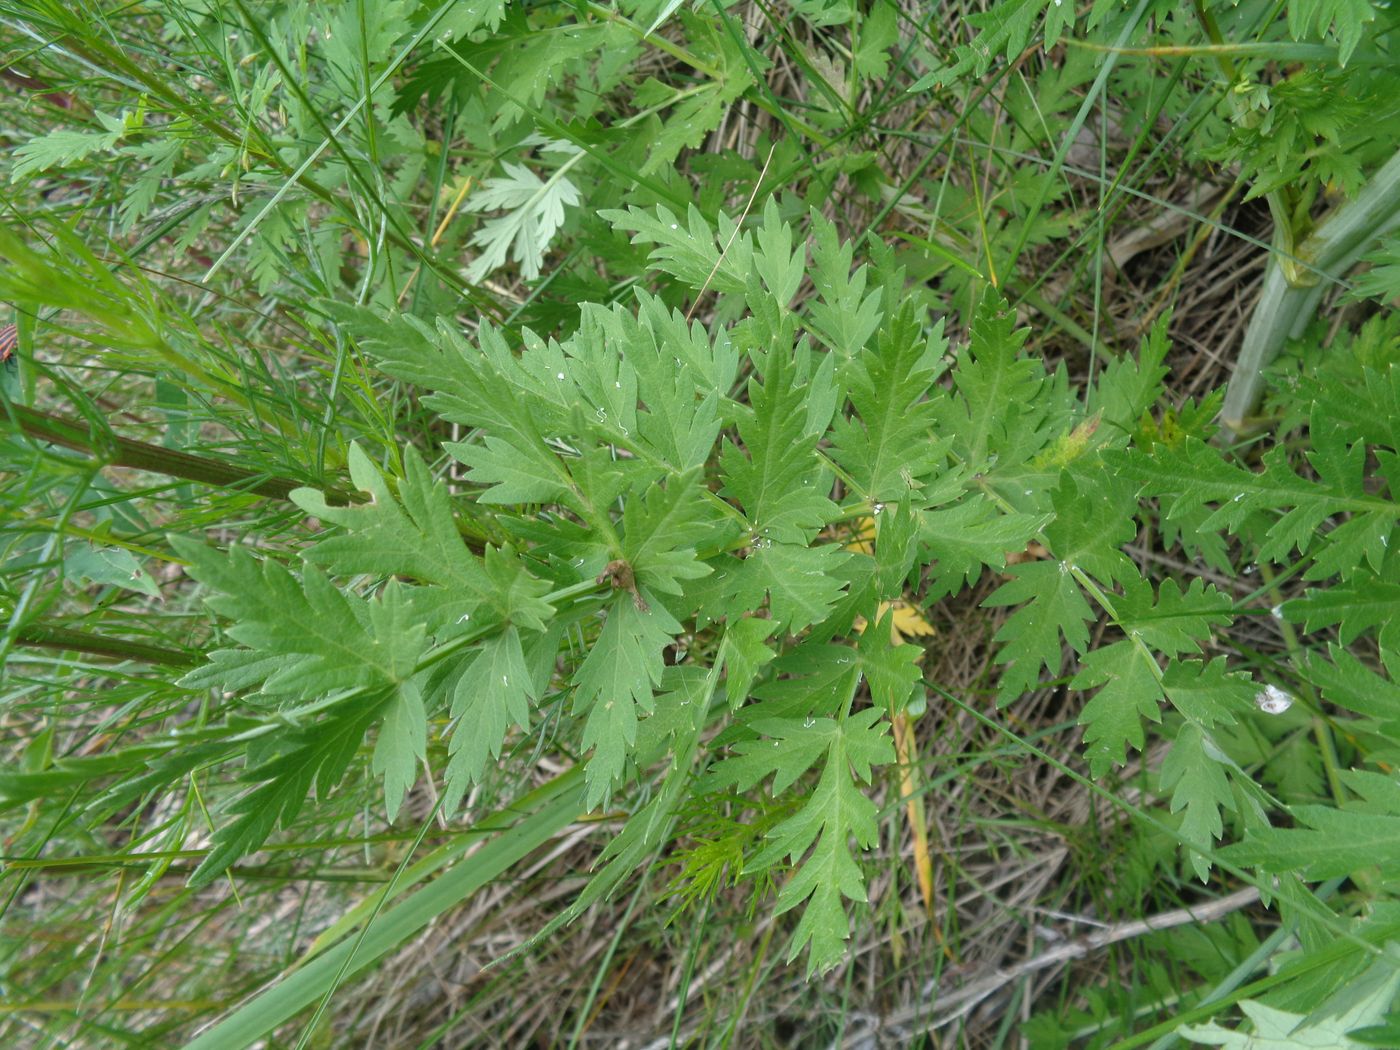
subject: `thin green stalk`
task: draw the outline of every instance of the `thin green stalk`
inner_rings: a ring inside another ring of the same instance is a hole
[[[188,667],[200,662],[199,654],[128,640],[96,635],[90,633],[57,626],[31,622],[20,627],[15,638],[16,645],[109,657],[121,660],[132,660],[174,667]]]
[[[251,494],[286,500],[294,489],[305,486],[306,482],[245,469],[211,457],[202,456],[107,433],[101,434],[79,420],[57,416],[10,402],[6,407],[18,429],[31,438],[90,454],[98,465],[132,468],[219,487],[238,489]],[[332,488],[326,490],[328,498],[343,505],[354,500],[353,494]]]

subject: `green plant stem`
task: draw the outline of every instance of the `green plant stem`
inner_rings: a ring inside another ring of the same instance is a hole
[[[305,482],[248,470],[219,460],[115,435],[98,435],[83,422],[46,413],[11,403],[7,408],[18,428],[29,437],[89,454],[102,465],[132,468],[219,487],[237,489],[257,495],[284,500]],[[328,488],[326,494],[329,500],[345,504],[354,499],[350,493]]]
[[[1287,198],[1288,187],[1268,191],[1265,195],[1274,224],[1273,237],[1276,258],[1280,259],[1286,277],[1291,284],[1303,284],[1303,276],[1297,268],[1294,256],[1298,231],[1294,224],[1294,211]],[[1207,36],[1216,47],[1223,47],[1226,43],[1214,17],[1201,0],[1193,0],[1193,9]],[[1238,70],[1231,56],[1226,51],[1217,51],[1214,57],[1227,84],[1227,91],[1232,101],[1236,98],[1233,89],[1240,79]],[[1249,124],[1257,122],[1257,117],[1239,113],[1239,107],[1235,106],[1237,119]]]
[[[1298,337],[1313,315],[1328,283],[1339,283],[1345,273],[1380,236],[1400,226],[1400,152],[1396,153],[1371,179],[1356,198],[1335,208],[1298,248],[1294,262],[1320,279],[1309,286],[1300,286],[1288,279],[1288,269],[1277,254],[1271,257],[1261,293],[1253,310],[1221,413],[1221,421],[1232,435],[1239,436],[1251,429],[1252,416],[1262,392],[1264,371],[1289,339]]]
[[[1321,701],[1308,681],[1302,680],[1300,684],[1311,710],[1311,729],[1318,744],[1319,754],[1333,800],[1339,807],[1351,797],[1340,778],[1341,765],[1336,746],[1332,723],[1325,713]],[[1279,626],[1290,661],[1296,667],[1303,667],[1304,649],[1292,624],[1279,617]],[[1270,596],[1276,608],[1284,599],[1277,587],[1273,572],[1267,564],[1261,564],[1260,569],[1261,576],[1270,589]]]
[[[124,660],[133,660],[175,667],[189,667],[201,662],[199,654],[138,642],[91,634],[87,632],[49,625],[32,623],[20,627],[15,640],[17,645],[104,656]]]

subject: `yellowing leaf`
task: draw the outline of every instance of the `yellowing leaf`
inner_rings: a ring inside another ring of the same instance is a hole
[[[897,599],[891,602],[880,602],[877,612],[877,620],[883,620],[887,612],[893,610],[891,618],[891,643],[897,645],[909,638],[933,636],[937,631],[922,615],[916,607],[904,599]],[[878,531],[875,518],[868,516],[857,521],[853,538],[846,545],[847,549],[869,555],[874,554],[874,544]],[[856,617],[853,626],[857,632],[863,633],[868,623],[863,617]]]

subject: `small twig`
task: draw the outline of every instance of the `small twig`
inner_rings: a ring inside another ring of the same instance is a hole
[[[1084,957],[1109,945],[1150,933],[1191,923],[1211,922],[1255,903],[1260,898],[1259,890],[1251,886],[1216,900],[1167,912],[1139,920],[1116,924],[1066,942],[1006,969],[999,969],[969,981],[953,989],[936,993],[935,1004],[940,1014],[929,1023],[930,1028],[945,1025],[965,1015],[985,999],[1029,974]],[[884,1025],[899,1025],[927,1015],[927,1004],[885,1015]]]

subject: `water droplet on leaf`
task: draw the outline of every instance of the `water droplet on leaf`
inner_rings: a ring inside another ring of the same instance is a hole
[[[1279,715],[1285,712],[1292,706],[1293,698],[1290,694],[1274,685],[1269,684],[1255,696],[1255,705],[1266,714]]]

